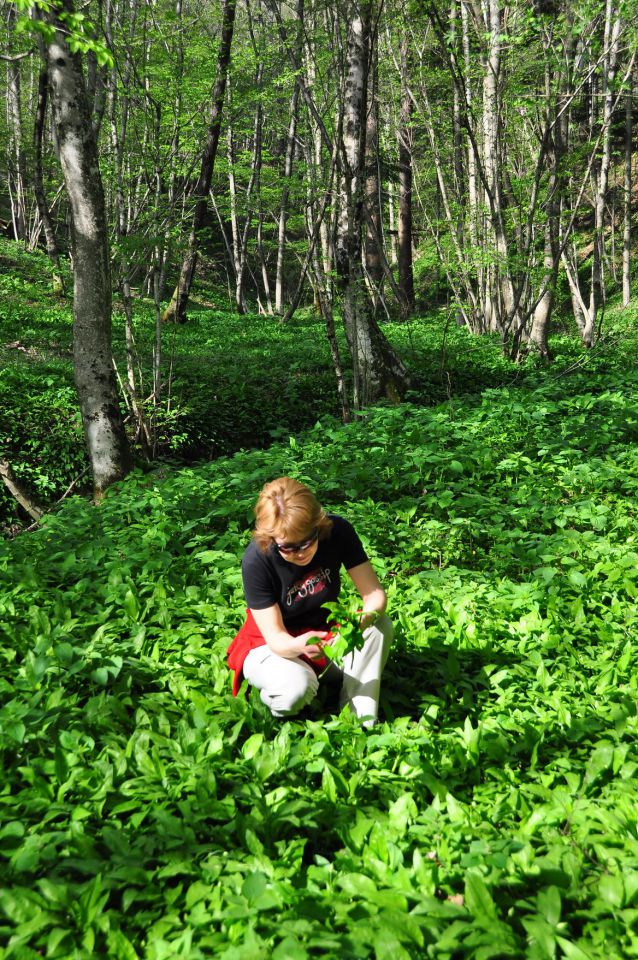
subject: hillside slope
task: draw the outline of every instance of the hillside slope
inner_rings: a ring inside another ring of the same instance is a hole
[[[36,533],[0,544],[1,651],[0,932],[5,957],[222,958],[340,958],[630,957],[638,954],[635,925],[638,890],[637,782],[638,376],[634,370],[562,376],[534,389],[494,389],[477,400],[372,411],[362,423],[342,428],[326,421],[297,439],[199,467],[133,476],[95,509],[73,498]],[[285,473],[309,482],[325,504],[353,520],[386,584],[398,637],[385,675],[381,725],[365,733],[347,715],[272,722],[254,697],[232,699],[223,652],[244,614],[238,562],[249,535],[252,505],[262,482]]]

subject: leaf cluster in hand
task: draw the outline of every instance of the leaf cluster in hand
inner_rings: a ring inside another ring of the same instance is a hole
[[[363,647],[364,639],[361,627],[361,610],[357,609],[360,602],[353,598],[349,600],[341,598],[337,601],[324,603],[323,606],[330,614],[329,626],[335,636],[331,643],[324,647],[325,655],[332,661],[341,664],[347,656]]]

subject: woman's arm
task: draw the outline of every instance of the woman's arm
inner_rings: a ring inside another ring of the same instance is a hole
[[[291,636],[287,631],[284,625],[280,607],[275,604],[270,607],[258,610],[252,609],[251,611],[258,628],[271,651],[284,658],[293,659],[303,654],[312,658],[324,656],[322,649],[324,639],[327,635],[325,631],[310,630],[296,637]],[[317,638],[319,643],[306,646],[306,641],[312,638]]]
[[[363,613],[361,624],[363,630],[374,622],[378,615],[384,612],[387,604],[387,596],[370,562],[367,561],[348,570],[348,574],[362,599]]]

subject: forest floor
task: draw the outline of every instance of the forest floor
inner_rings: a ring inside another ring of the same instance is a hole
[[[440,362],[445,317],[414,323],[410,335],[441,395],[371,410],[362,421],[345,427],[324,407],[317,385],[318,328],[309,317],[264,338],[265,319],[198,314],[191,329],[169,331],[188,359],[184,337],[235,376],[240,430],[267,371],[279,387],[292,382],[294,408],[279,426],[268,447],[219,456],[210,463],[136,472],[95,507],[71,496],[32,533],[0,542],[0,956],[2,960],[122,958],[126,960],[309,960],[489,960],[604,960],[638,957],[638,672],[638,374],[634,312],[610,312],[609,336],[585,356],[567,335],[555,339],[553,367],[512,369],[492,345],[448,327],[445,365]],[[274,722],[254,696],[232,698],[224,652],[244,614],[239,561],[250,534],[254,499],[264,481],[286,473],[309,483],[325,505],[352,520],[386,586],[397,637],[384,677],[380,724],[368,732],[317,704],[305,718]],[[56,305],[28,313],[23,287],[2,301],[3,397],[46,413],[52,396],[71,406],[68,352]],[[218,331],[236,331],[225,358]],[[200,360],[191,382],[210,384]],[[248,388],[242,376],[259,363],[259,374]],[[305,388],[294,386],[293,355]]]

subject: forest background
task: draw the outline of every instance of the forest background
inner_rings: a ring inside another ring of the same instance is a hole
[[[0,956],[8,958],[331,958],[516,957],[576,960],[638,956],[638,835],[636,831],[637,412],[633,141],[636,11],[634,3],[437,3],[107,2],[64,3],[3,3],[0,322],[0,633]],[[381,726],[370,733],[320,707],[309,719],[273,725],[254,698],[231,699],[223,652],[244,614],[238,569],[260,484],[280,473],[299,477],[354,522],[389,592],[398,641],[384,683]]]
[[[5,5],[4,232],[31,250],[46,247],[53,286],[50,309],[64,290],[64,264],[71,260],[74,286],[74,370],[96,494],[131,469],[131,445],[147,458],[170,450],[206,456],[214,446],[183,415],[189,399],[176,393],[171,321],[182,325],[193,312],[193,279],[202,277],[204,302],[244,314],[256,307],[268,331],[311,304],[324,325],[344,421],[380,397],[396,401],[411,389],[426,395],[419,368],[391,338],[396,322],[433,306],[446,304],[448,320],[478,335],[495,335],[514,362],[532,354],[548,360],[551,323],[571,315],[572,328],[589,349],[601,334],[608,295],[620,289],[626,305],[631,291],[633,80],[636,53],[635,12],[631,3],[506,5],[486,4],[410,5],[203,4],[190,7],[108,3],[95,9],[45,3]],[[22,452],[25,438],[8,428],[3,474],[29,475],[37,494],[53,492]],[[112,338],[113,295],[124,344],[113,359]],[[48,482],[57,488],[74,480],[67,466]],[[8,342],[14,351],[25,347],[18,336]]]

